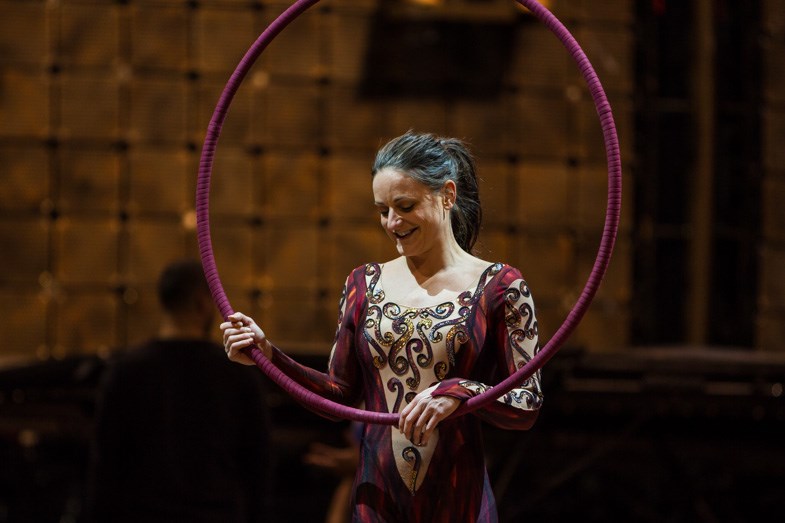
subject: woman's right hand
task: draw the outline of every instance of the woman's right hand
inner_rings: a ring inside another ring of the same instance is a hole
[[[227,317],[227,321],[221,323],[220,328],[223,332],[223,340],[225,351],[230,360],[247,365],[255,365],[254,361],[241,350],[255,344],[269,360],[272,356],[272,348],[263,331],[255,322],[252,318],[240,312],[236,312]]]

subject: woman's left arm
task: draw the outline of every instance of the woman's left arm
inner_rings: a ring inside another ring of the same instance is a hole
[[[539,351],[538,326],[533,298],[527,283],[516,269],[511,268],[500,279],[496,288],[487,290],[492,293],[488,298],[486,350],[491,347],[495,348],[497,370],[494,381],[502,381],[522,367]],[[539,370],[516,387],[487,406],[474,411],[475,415],[495,426],[506,429],[523,430],[531,428],[536,420],[543,399]],[[442,381],[433,393],[433,397],[448,396],[464,400],[485,392],[493,386],[469,379],[453,378]]]

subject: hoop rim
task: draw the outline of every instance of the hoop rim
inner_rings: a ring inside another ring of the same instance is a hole
[[[579,297],[560,327],[546,344],[522,367],[489,390],[467,400],[450,417],[463,415],[491,403],[526,380],[550,360],[576,328],[592,301],[608,267],[615,242],[621,214],[622,185],[621,164],[618,138],[610,105],[597,75],[579,44],[567,29],[550,11],[535,0],[515,0],[526,8],[545,25],[562,43],[578,66],[591,93],[603,132],[608,171],[608,193],[604,229],[593,268]],[[214,300],[224,319],[234,312],[223,289],[217,269],[211,241],[209,218],[209,192],[213,161],[222,126],[233,98],[249,70],[269,43],[290,23],[319,0],[297,0],[268,26],[248,50],[229,79],[220,97],[208,126],[201,154],[196,194],[197,231],[200,255],[205,275]],[[398,423],[398,414],[367,411],[333,402],[306,389],[287,376],[254,346],[244,350],[264,373],[291,395],[304,404],[327,415],[368,423],[393,425]]]

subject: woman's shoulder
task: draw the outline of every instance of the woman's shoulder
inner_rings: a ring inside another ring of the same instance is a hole
[[[525,284],[525,280],[521,271],[515,266],[502,262],[490,263],[487,270],[490,274],[489,286],[494,286],[503,290],[515,285],[519,285],[521,282]]]

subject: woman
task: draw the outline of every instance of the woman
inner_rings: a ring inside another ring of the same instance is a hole
[[[370,522],[497,522],[496,507],[484,463],[480,423],[482,419],[498,427],[525,430],[534,424],[542,399],[538,373],[487,407],[464,416],[446,420],[465,399],[475,396],[522,367],[538,350],[538,331],[533,302],[527,285],[516,268],[475,258],[470,252],[479,234],[481,215],[474,161],[462,141],[410,132],[387,143],[378,153],[372,171],[372,189],[382,225],[401,256],[385,263],[369,263],[354,270],[347,278],[340,302],[339,322],[327,374],[302,366],[273,346],[253,319],[238,312],[221,325],[228,358],[241,363],[253,364],[241,350],[255,343],[278,368],[307,388],[340,403],[355,405],[364,401],[368,410],[400,413],[399,426],[365,425],[361,443],[360,462],[354,482],[353,521]]]

